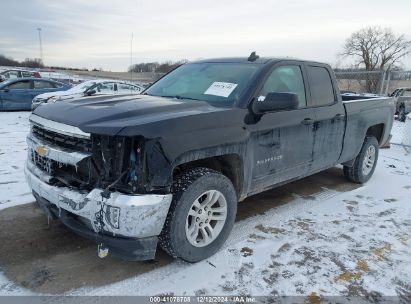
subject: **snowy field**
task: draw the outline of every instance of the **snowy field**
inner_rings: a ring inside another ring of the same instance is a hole
[[[6,208],[20,204],[28,203],[33,201],[33,197],[30,190],[25,182],[24,173],[24,166],[27,155],[27,151],[26,136],[29,131],[29,127],[28,118],[31,112],[9,112],[11,113],[0,112],[0,194],[0,210]]]
[[[93,285],[68,285],[63,294],[70,295],[226,295],[300,295],[311,298],[339,295],[362,296],[372,302],[383,296],[400,296],[411,300],[411,149],[393,144],[390,149],[381,150],[378,165],[373,177],[365,186],[349,188],[345,191],[331,189],[325,185],[317,192],[308,196],[302,196],[297,188],[290,186],[292,197],[282,205],[275,204],[258,214],[237,220],[232,233],[222,250],[207,260],[196,264],[190,264],[180,261],[160,262],[160,266],[127,278]],[[29,113],[18,112],[14,113],[0,113],[0,194],[0,210],[32,202],[32,197],[24,180],[23,168],[26,155],[25,137],[29,127],[27,120]],[[43,294],[61,293],[58,289],[40,289],[24,287],[5,271],[8,265],[0,264],[0,294],[5,295],[39,294],[41,290]],[[120,267],[128,267],[129,263],[123,262]],[[397,121],[395,131],[402,128]],[[90,255],[87,259],[99,259]],[[133,265],[148,266],[142,263]]]

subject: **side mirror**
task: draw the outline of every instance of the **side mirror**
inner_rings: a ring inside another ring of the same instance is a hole
[[[90,96],[96,94],[96,90],[89,90],[91,91],[87,91],[86,94],[88,96]]]
[[[269,92],[264,99],[260,98],[253,103],[253,111],[257,114],[263,114],[267,112],[279,111],[284,110],[292,110],[298,108],[299,102],[298,95],[294,93],[282,92]]]

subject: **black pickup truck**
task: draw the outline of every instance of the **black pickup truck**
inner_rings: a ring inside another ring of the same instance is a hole
[[[364,183],[372,176],[377,162],[379,148],[388,140],[394,117],[394,104],[391,98],[377,98],[342,101],[333,72],[328,65],[316,62],[251,56],[247,58],[212,59],[185,64],[166,75],[144,91],[142,95],[91,97],[77,101],[63,101],[39,107],[30,118],[31,131],[27,139],[29,149],[26,171],[27,180],[38,203],[51,218],[58,218],[74,232],[97,241],[99,257],[110,254],[131,260],[154,259],[157,243],[170,255],[191,262],[199,261],[212,255],[222,246],[234,224],[238,202],[249,196],[337,165],[342,163],[344,175],[353,182]]]

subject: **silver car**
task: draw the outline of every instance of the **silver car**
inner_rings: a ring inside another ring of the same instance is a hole
[[[42,104],[47,103],[51,103],[62,100],[77,99],[89,96],[107,95],[130,94],[137,94],[141,93],[144,89],[143,87],[135,84],[124,81],[114,80],[90,80],[79,84],[66,91],[47,93],[36,96],[32,101],[32,108],[33,110]]]

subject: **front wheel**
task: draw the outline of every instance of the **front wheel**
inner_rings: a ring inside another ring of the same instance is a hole
[[[378,158],[379,150],[379,146],[378,142],[376,138],[372,136],[366,137],[360,152],[355,159],[354,163],[352,167],[345,166],[343,167],[345,177],[349,180],[356,183],[364,183],[368,181],[374,173]]]
[[[237,208],[237,196],[231,181],[225,176],[216,171],[206,168],[197,168],[189,170],[178,176],[172,186],[173,198],[168,215],[161,234],[159,238],[160,245],[165,252],[174,257],[180,258],[188,262],[197,262],[207,258],[214,254],[223,244],[227,238],[234,224]]]

